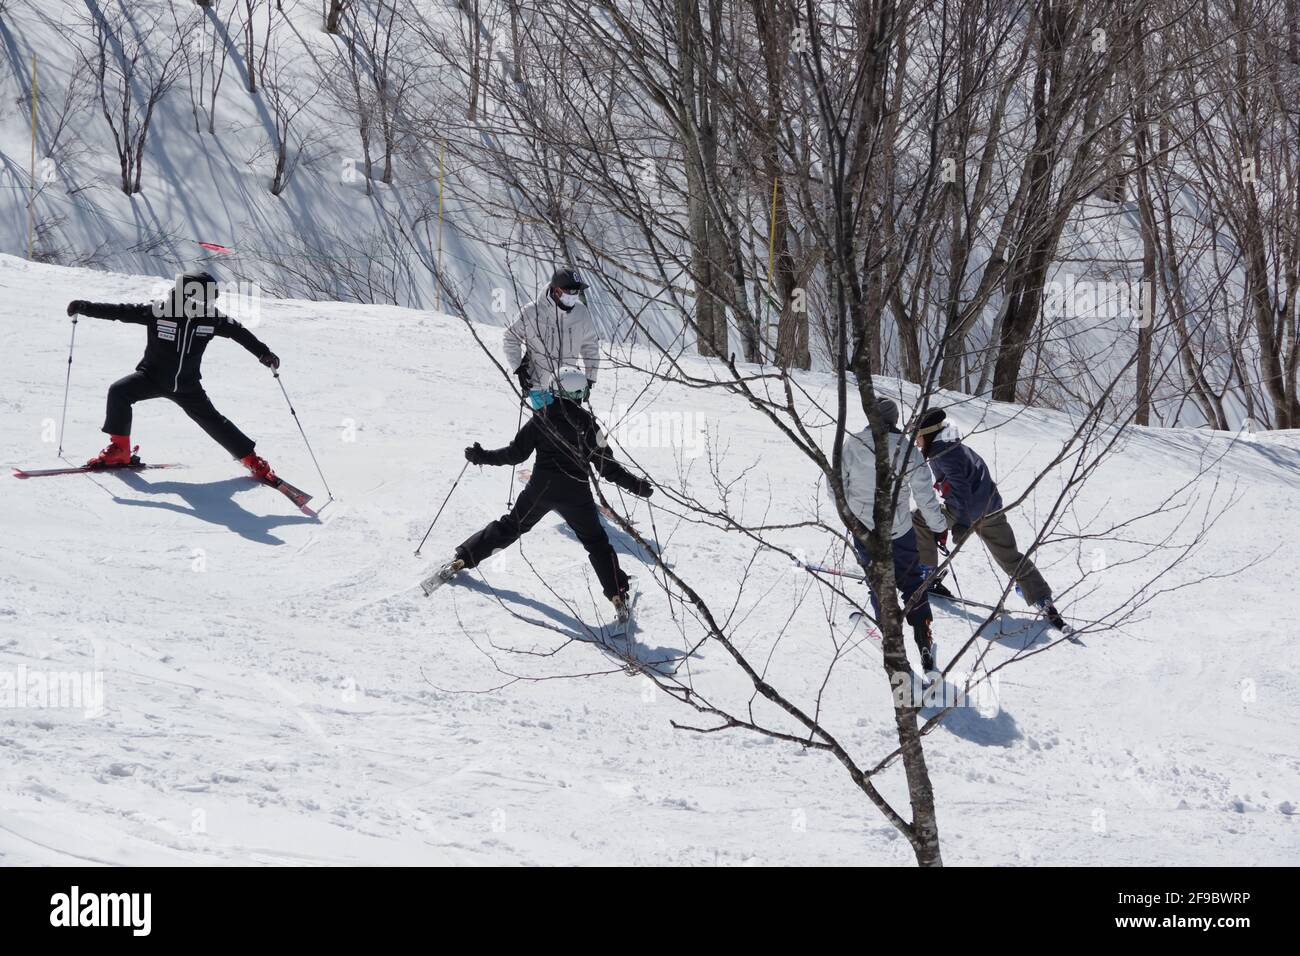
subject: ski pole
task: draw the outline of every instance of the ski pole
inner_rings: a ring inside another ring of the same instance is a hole
[[[957,591],[958,598],[964,602],[965,600],[961,590],[959,581],[956,574],[955,566],[950,559],[948,570],[952,577],[953,584]],[[939,544],[939,551],[947,558],[951,559],[952,555],[950,549]]]
[[[512,507],[516,464],[512,464],[506,507],[506,511],[510,511]],[[521,401],[516,431],[516,436],[521,428],[522,424],[523,408],[524,408],[523,401]],[[522,398],[527,401],[527,394],[525,393]]]
[[[834,568],[815,563],[801,562],[795,562],[804,570],[810,572],[818,572],[848,578],[853,580],[866,581],[866,575],[838,568]]]
[[[452,485],[448,493],[416,550],[414,554],[418,557],[424,544],[427,540],[443,510],[444,510],[459,482],[471,462],[467,460]]]
[[[659,537],[654,515],[654,506],[652,501],[648,498],[646,499],[652,534],[654,538],[657,555],[661,563],[665,563],[664,572],[664,588],[666,593],[669,593],[669,581],[666,564],[663,557],[663,544]]]
[[[962,597],[959,582],[955,570],[955,566],[950,561],[948,572],[951,573],[954,585],[957,589],[959,597]],[[951,558],[951,551],[946,547],[939,545],[938,550],[946,557]]]
[[[78,318],[74,315],[72,319],[72,330],[65,382],[65,393],[58,434],[58,446],[57,457],[63,458],[62,445],[64,434],[64,425],[66,421],[66,412],[69,393],[70,379]]]
[[[949,569],[952,576],[953,584],[956,589],[959,600],[965,601],[960,584],[955,571],[955,567],[950,562]],[[992,689],[992,678],[983,659],[984,655],[977,652],[976,659],[984,672],[985,678],[989,682]],[[946,557],[951,557],[951,552],[947,548],[940,546],[940,549]],[[976,631],[972,631],[972,639],[974,639]],[[949,668],[955,661],[950,661]]]
[[[320,477],[329,497],[330,501],[334,500],[332,493],[325,478],[292,403],[279,376],[278,370],[273,370],[273,375],[279,385],[283,395],[311,456]]]

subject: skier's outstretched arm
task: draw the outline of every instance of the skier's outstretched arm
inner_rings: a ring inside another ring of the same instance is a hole
[[[136,324],[147,324],[154,316],[154,306],[150,304],[120,303],[121,304],[91,302],[84,300],[74,300],[67,306],[67,315],[81,314],[90,317]]]
[[[614,483],[635,495],[648,498],[653,493],[653,485],[648,481],[634,475],[612,457],[605,445],[593,444],[594,450],[590,458],[602,477]]]
[[[216,323],[215,334],[219,336],[231,339],[239,344],[256,357],[263,365],[278,370],[280,362],[277,356],[259,339],[249,330],[235,319],[222,315]]]
[[[499,449],[483,449],[477,442],[465,450],[466,459],[472,464],[485,465],[517,465],[528,459],[532,454],[536,447],[535,428],[535,419],[530,419],[519,432],[507,447]]]

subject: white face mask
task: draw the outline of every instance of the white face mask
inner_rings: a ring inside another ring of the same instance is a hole
[[[580,300],[577,294],[565,292],[560,295],[558,300],[560,304],[567,308],[572,308],[579,304]]]

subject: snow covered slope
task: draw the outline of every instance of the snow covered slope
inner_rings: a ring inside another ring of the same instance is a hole
[[[511,490],[509,469],[469,469],[420,559],[411,554],[474,440],[499,446],[514,430],[519,410],[464,323],[453,317],[393,308],[268,300],[256,332],[284,359],[283,377],[338,500],[327,499],[273,379],[248,355],[228,341],[209,349],[205,380],[217,406],[258,440],[260,453],[324,504],[318,523],[240,475],[241,469],[165,400],[137,406],[134,436],[147,460],[184,462],[176,471],[12,480],[0,488],[0,675],[98,675],[104,706],[0,709],[0,863],[911,863],[910,848],[863,799],[835,760],[740,732],[702,736],[672,729],[670,719],[697,720],[580,636],[580,623],[609,619],[578,544],[553,517],[475,575],[424,600],[415,584],[454,544],[501,511]],[[998,708],[959,711],[927,741],[947,863],[1295,863],[1300,855],[1298,612],[1293,507],[1300,457],[1296,435],[1242,442],[1204,432],[1136,430],[1083,496],[1077,521],[1106,524],[1147,510],[1221,454],[1215,472],[1240,498],[1201,550],[1160,584],[1170,588],[1272,555],[1250,573],[1202,582],[1156,599],[1139,622],[1040,654],[1002,673]],[[62,308],[68,299],[146,299],[154,279],[37,265],[0,255],[0,460],[10,466],[53,467],[70,328]],[[748,514],[776,523],[805,519],[816,501],[815,476],[775,432],[732,398],[654,384],[644,410],[702,421],[717,449]],[[804,703],[821,687],[828,648],[820,591],[782,560],[760,553],[734,616],[737,637],[781,686]],[[64,448],[75,461],[98,450],[104,391],[143,351],[139,328],[85,319],[78,324]],[[653,515],[638,501],[630,513],[712,604],[730,609],[753,546],[743,537],[677,519],[660,495]],[[863,648],[839,665],[823,697],[836,733],[865,756],[893,749],[887,685],[877,657]],[[1070,426],[1058,413],[1032,411],[971,439],[1014,495],[1053,453]],[[1090,593],[1066,598],[1079,618],[1103,615],[1150,567],[1124,565],[1135,530],[1094,544],[1114,570],[1089,578]],[[615,533],[625,564],[643,583],[638,635],[644,652],[679,650],[684,640],[631,541]],[[663,483],[685,474],[704,501],[714,493],[703,461],[626,432],[633,457]],[[720,651],[708,645],[689,664],[694,683],[721,701],[744,702],[749,688]],[[647,383],[625,368],[602,378],[595,405],[607,418]],[[1092,552],[1048,545],[1041,566],[1062,592]],[[966,595],[993,598],[1001,582],[975,550],[957,568]],[[966,616],[940,609],[935,631],[950,650],[970,632]],[[826,538],[806,529],[788,540],[819,555]],[[903,798],[897,770],[878,779],[892,800]],[[808,389],[825,394],[831,382],[810,374]],[[983,409],[967,405],[957,416],[972,425]],[[991,422],[1022,410],[992,405]],[[500,331],[474,328],[495,350]]]
[[[290,142],[302,146],[301,161],[280,196],[270,194],[278,126],[267,88],[248,93],[249,60],[242,32],[241,3],[217,4],[203,13],[187,0],[134,0],[129,4],[88,5],[82,0],[9,3],[0,19],[0,252],[27,256],[29,200],[36,260],[142,273],[209,268],[225,281],[256,282],[273,295],[453,308],[501,325],[540,290],[564,253],[527,210],[516,220],[478,197],[501,201],[504,187],[485,173],[494,152],[476,153],[474,144],[490,130],[452,124],[450,153],[434,134],[444,135],[439,103],[458,114],[466,100],[463,71],[448,67],[445,55],[402,33],[421,69],[417,112],[399,124],[424,133],[406,137],[391,184],[363,181],[358,132],[325,80],[340,65],[344,39],[324,33],[319,2],[277,2],[270,48],[287,97],[308,103],[295,122]],[[1089,197],[1070,221],[1049,279],[1071,289],[1066,315],[1044,319],[1044,348],[1031,359],[1094,391],[1128,362],[1136,346],[1136,328],[1128,311],[1110,315],[1100,302],[1072,291],[1112,280],[1133,281],[1130,268],[1142,255],[1134,207]],[[158,107],[145,150],[143,193],[123,195],[115,142],[76,51],[90,49],[89,13],[111,13],[119,7],[132,11],[133,29],[149,36],[145,59],[157,68],[184,34],[192,59]],[[640,311],[640,323],[663,342],[695,334],[634,275],[654,274],[632,227],[616,242],[605,250],[628,249],[627,273],[617,273],[618,253],[580,262],[594,286],[587,296],[595,320],[609,339],[637,333],[619,317],[615,293]],[[1174,359],[1176,341],[1162,332],[1156,339],[1157,368],[1172,361],[1172,374],[1157,377],[1154,399],[1156,421],[1201,421]],[[467,22],[457,5],[424,0],[406,5],[426,18],[434,36],[459,37]],[[202,50],[225,49],[227,68],[211,103],[203,91]],[[996,296],[973,327],[969,360],[986,355],[999,303]],[[265,17],[272,5],[256,3],[254,61],[267,55]],[[1072,408],[1078,393],[1050,389],[1038,403]],[[1194,339],[1218,342],[1216,323],[1197,313]],[[971,269],[980,270],[995,228],[976,239]],[[1211,381],[1232,380],[1227,358],[1210,358]],[[1248,411],[1228,389],[1228,422],[1243,422]],[[1136,384],[1130,374],[1113,397],[1131,401]],[[813,334],[814,363],[824,369],[823,347]],[[37,93],[34,158],[31,110],[33,86]],[[886,314],[886,345],[897,337]],[[196,129],[194,97],[203,104]],[[743,350],[735,329],[730,348]],[[213,102],[213,133],[205,124]],[[765,260],[766,242],[752,253]],[[767,229],[760,215],[755,235]]]
[[[286,3],[276,15],[275,45],[291,88],[310,103],[296,122],[292,142],[304,142],[300,163],[281,196],[270,195],[275,123],[262,94],[249,94],[239,9],[222,5],[205,16],[191,5],[145,0],[130,5],[139,25],[159,22],[146,53],[155,64],[171,50],[172,9],[183,24],[192,17],[190,44],[226,43],[229,63],[216,96],[215,134],[196,131],[186,72],[158,104],[145,154],[143,193],[128,197],[121,192],[119,165],[110,132],[91,89],[75,85],[86,78],[75,49],[88,47],[87,6],[76,0],[11,5],[0,22],[0,251],[26,256],[30,182],[32,62],[37,66],[39,191],[34,203],[37,260],[141,272],[209,268],[226,281],[242,280],[308,297],[432,305],[436,295],[427,264],[439,259],[451,285],[480,306],[483,321],[500,321],[542,287],[554,264],[516,255],[511,262],[482,238],[492,226],[462,200],[458,168],[447,168],[441,254],[433,234],[412,222],[423,204],[438,202],[437,186],[425,168],[403,157],[392,185],[374,181],[366,192],[357,135],[322,87],[341,41],[323,32],[319,3]],[[453,31],[461,18],[454,9],[426,3],[424,13]],[[265,43],[265,3],[256,11],[258,45]],[[91,98],[64,115],[71,89]],[[498,311],[490,306],[494,289],[504,290],[505,303]],[[454,80],[433,70],[426,79],[441,86]],[[210,252],[199,243],[222,245],[227,252]],[[392,218],[401,219],[409,236],[394,228]]]

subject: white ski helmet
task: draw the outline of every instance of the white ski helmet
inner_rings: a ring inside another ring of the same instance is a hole
[[[574,366],[563,366],[553,374],[549,388],[552,395],[576,401],[584,401],[588,393],[588,382],[584,372]]]

